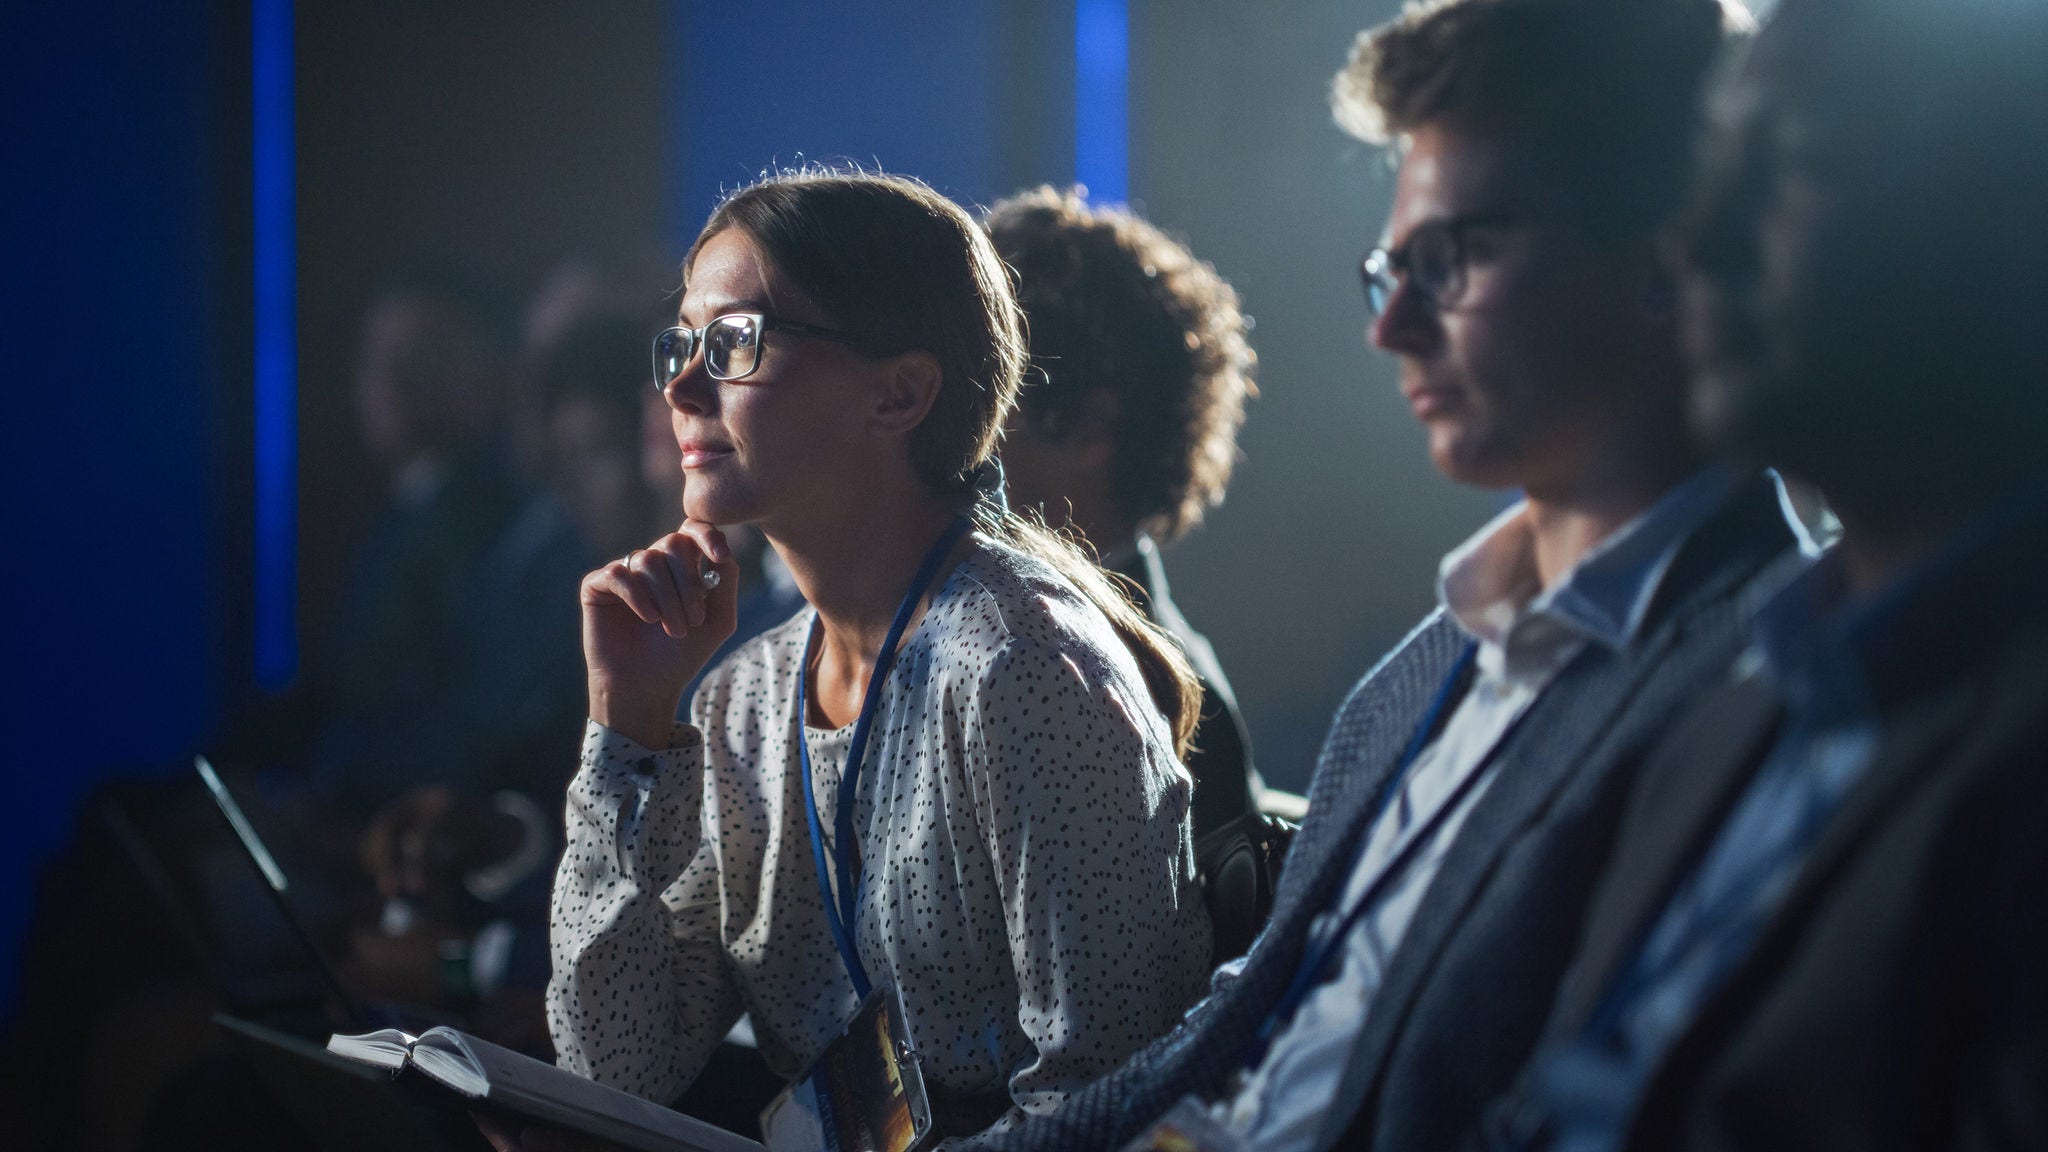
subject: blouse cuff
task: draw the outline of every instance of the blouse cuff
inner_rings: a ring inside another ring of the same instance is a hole
[[[652,777],[679,763],[688,763],[705,741],[705,736],[693,725],[678,721],[668,732],[668,747],[655,752],[637,740],[606,728],[593,719],[584,730],[584,767],[598,771],[628,771],[644,777]]]
[[[658,886],[671,882],[695,849],[697,807],[701,800],[701,774],[696,770],[702,761],[704,739],[700,729],[678,722],[673,727],[669,747],[655,752],[593,720],[587,724],[579,771],[568,789],[570,840],[575,841],[579,824],[588,828],[610,847],[609,863],[623,875],[658,878]]]
[[[581,753],[581,765],[591,777],[606,782],[623,784],[634,790],[642,789],[679,766],[696,762],[700,757],[703,740],[701,730],[681,721],[673,723],[668,747],[656,752],[594,720],[588,720]]]

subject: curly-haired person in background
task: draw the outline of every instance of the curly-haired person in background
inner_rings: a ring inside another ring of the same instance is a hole
[[[1200,525],[1207,510],[1221,503],[1239,455],[1235,440],[1251,396],[1256,361],[1237,293],[1216,270],[1159,228],[1122,206],[1090,206],[1082,190],[1045,186],[999,201],[983,221],[1000,256],[1014,272],[1032,360],[1017,411],[1006,428],[1002,452],[1013,503],[1042,512],[1051,526],[1079,532],[1096,551],[1104,566],[1131,579],[1152,619],[1179,639],[1204,681],[1203,722],[1188,765],[1196,781],[1194,820],[1197,838],[1258,807],[1298,818],[1300,799],[1263,788],[1234,695],[1207,639],[1191,625],[1171,598],[1160,553]]]

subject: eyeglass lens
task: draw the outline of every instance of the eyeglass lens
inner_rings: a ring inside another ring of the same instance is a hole
[[[1432,225],[1417,229],[1406,246],[1407,273],[1430,300],[1440,307],[1452,305],[1462,288],[1462,261],[1459,241],[1455,232],[1449,227]]]
[[[1431,223],[1418,226],[1399,249],[1374,249],[1360,265],[1369,307],[1375,316],[1385,312],[1404,275],[1411,287],[1437,308],[1454,305],[1463,288],[1463,263],[1457,231],[1443,224]]]
[[[755,317],[743,315],[717,317],[701,329],[671,328],[657,338],[655,353],[656,387],[664,389],[685,371],[699,344],[703,346],[707,372],[714,379],[727,380],[748,376],[759,365],[760,327]]]
[[[1369,312],[1375,316],[1383,314],[1398,283],[1390,255],[1385,249],[1375,248],[1362,259],[1360,271]]]

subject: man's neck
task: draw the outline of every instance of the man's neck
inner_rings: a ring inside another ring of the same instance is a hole
[[[1654,505],[1698,467],[1698,462],[1684,456],[1667,465],[1647,465],[1624,475],[1611,475],[1593,483],[1528,491],[1525,499],[1539,580],[1546,590],[1553,587],[1596,546]]]

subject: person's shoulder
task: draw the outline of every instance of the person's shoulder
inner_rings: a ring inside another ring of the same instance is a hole
[[[1172,761],[1172,739],[1150,696],[1138,663],[1099,607],[1048,562],[1004,542],[977,538],[977,548],[963,561],[934,610],[940,625],[930,634],[928,685],[966,702],[985,736],[1000,732],[1056,732],[1094,754],[1126,765],[1149,761],[1138,745],[1160,750],[1161,762]]]
[[[996,665],[1038,658],[1066,656],[1088,668],[1125,649],[1105,615],[1085,594],[1048,562],[1003,541],[977,535],[975,548],[960,564],[941,604],[934,606],[953,657],[965,659],[985,669]]]
[[[1969,739],[1957,744],[1944,743],[1925,754],[1932,759],[1952,761],[1946,773],[1969,777],[1966,787],[2006,798],[1999,803],[2037,804],[2048,799],[2048,677],[2048,621],[2018,621],[2011,636],[2004,639],[1997,655],[1929,696],[1918,708],[1902,709],[1892,725],[1893,739],[1903,743],[1908,735],[1952,721],[1946,714],[1964,713]]]
[[[1353,701],[1363,696],[1399,694],[1422,682],[1434,687],[1471,641],[1444,609],[1438,608],[1430,612],[1361,676],[1349,695]]]
[[[928,616],[944,630],[974,633],[999,643],[1022,639],[1037,639],[1054,627],[1054,605],[1080,596],[1051,566],[1002,542],[977,533],[972,548],[950,576]]]
[[[1379,763],[1380,757],[1376,750],[1396,733],[1405,740],[1433,694],[1439,690],[1470,640],[1441,608],[1431,612],[1358,680],[1339,707],[1328,732],[1319,763],[1352,765]]]

